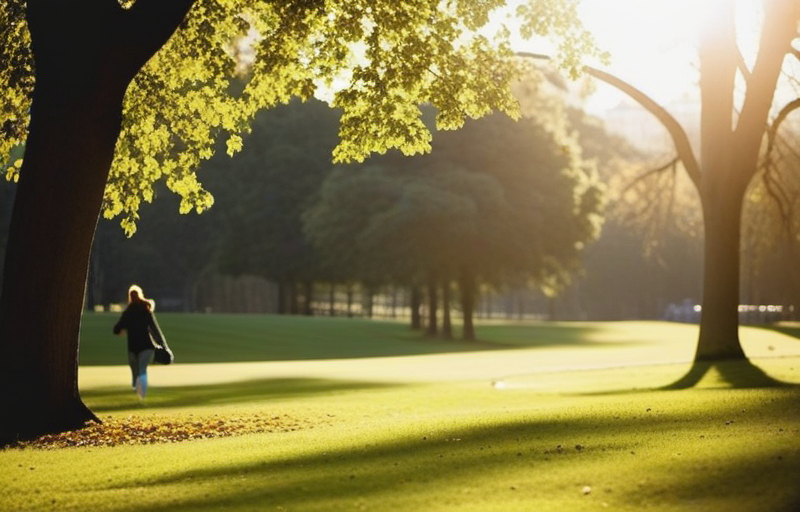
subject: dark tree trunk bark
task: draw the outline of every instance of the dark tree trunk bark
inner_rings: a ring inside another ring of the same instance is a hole
[[[435,280],[431,279],[427,286],[428,296],[428,325],[426,331],[426,335],[431,336],[436,336],[438,333],[438,324],[437,313],[438,303],[437,284]]]
[[[77,387],[79,331],[93,237],[102,202],[103,193],[120,128],[124,93],[133,76],[178,26],[192,2],[188,0],[172,2],[162,10],[155,1],[145,0],[129,11],[123,11],[116,2],[54,3],[41,0],[28,0],[27,9],[36,69],[36,80],[25,156],[12,214],[0,301],[0,351],[0,410],[4,410],[0,430],[0,444],[80,427],[96,418],[82,402]]]
[[[476,340],[476,335],[473,320],[474,316],[477,288],[474,275],[466,271],[462,271],[459,281],[459,287],[463,317],[463,329],[462,338],[467,341],[472,341]]]
[[[445,280],[442,284],[442,328],[441,337],[449,340],[453,338],[451,315],[451,286],[449,281]]]
[[[418,286],[415,285],[411,287],[410,301],[411,317],[411,329],[418,330],[422,328],[421,306],[422,300],[422,292]]]

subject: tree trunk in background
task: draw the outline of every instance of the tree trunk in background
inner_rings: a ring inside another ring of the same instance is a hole
[[[463,328],[462,339],[469,341],[474,341],[476,337],[473,319],[474,315],[477,291],[477,287],[474,276],[470,273],[466,271],[462,271],[459,281],[459,287],[462,311],[463,315]]]
[[[700,361],[746,358],[738,334],[738,307],[740,296],[741,213],[744,194],[756,173],[774,94],[785,56],[791,49],[791,42],[797,35],[797,26],[800,10],[794,0],[777,0],[765,3],[764,32],[756,61],[746,82],[747,89],[741,108],[737,110],[734,98],[735,85],[740,59],[734,27],[734,6],[726,3],[714,21],[715,30],[705,32],[700,43],[701,136],[702,140],[700,167],[702,173],[699,189],[704,213],[705,243],[704,286],[700,330],[695,360]]]
[[[438,324],[437,313],[438,303],[437,284],[435,280],[431,279],[427,285],[428,299],[428,323],[426,331],[426,335],[431,336],[436,336],[438,333]]]
[[[445,280],[442,285],[442,330],[441,335],[443,339],[453,339],[451,315],[451,286],[449,281]]]
[[[740,225],[742,201],[740,193],[732,186],[720,188],[719,194],[714,196],[714,201],[707,199],[704,203],[705,233],[704,287],[699,338],[695,360],[743,359],[745,356],[739,340],[738,328],[739,280],[740,259],[739,255],[740,239]]]
[[[557,303],[557,297],[548,297],[547,301],[548,309],[548,321],[556,321],[558,318],[557,310],[558,312]]]
[[[362,316],[365,316],[370,319],[373,318],[374,294],[373,288],[370,286],[363,286],[362,289]]]
[[[354,293],[352,284],[348,284],[346,290],[346,313],[348,318],[353,317],[352,309],[353,301],[353,297]]]
[[[422,328],[421,306],[422,304],[422,292],[418,286],[415,285],[411,287],[410,299],[411,319],[411,329],[418,330]]]
[[[123,96],[131,79],[151,55],[164,44],[192,4],[191,0],[170,2],[165,7],[151,0],[140,1],[129,11],[122,10],[116,2],[54,3],[41,0],[27,0],[27,11],[37,72],[26,151],[11,220],[0,303],[0,390],[0,410],[4,411],[0,429],[0,445],[46,433],[75,429],[96,418],[81,401],[77,385],[79,334],[92,242],[121,123]]]
[[[701,322],[696,359],[744,357],[738,338],[738,315],[740,267],[740,220],[743,194],[748,181],[737,172],[743,169],[736,164],[739,149],[734,146],[733,115],[733,91],[738,62],[732,52],[736,44],[733,32],[733,6],[722,12],[720,27],[716,34],[705,34],[700,43],[701,95],[701,130],[702,144],[700,156],[701,179],[699,188],[704,218],[705,238],[704,277]]]
[[[288,291],[286,283],[282,282],[277,282],[278,296],[278,303],[277,314],[287,314],[288,312],[287,303],[288,305],[288,301],[287,294],[288,296]]]
[[[300,312],[300,299],[298,289],[298,282],[292,281],[287,284],[288,292],[288,297],[289,301],[288,306],[288,310],[289,314],[294,315],[298,315]]]
[[[331,282],[329,290],[329,309],[328,307],[329,316],[333,317],[336,313],[335,307],[336,301],[336,285]]]
[[[306,316],[313,316],[314,282],[307,280],[303,282],[304,294],[304,298],[302,314]]]

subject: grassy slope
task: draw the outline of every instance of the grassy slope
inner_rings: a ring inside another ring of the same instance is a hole
[[[795,512],[800,502],[800,391],[795,387],[732,389],[712,371],[697,388],[680,391],[651,390],[680,377],[689,367],[679,364],[614,367],[638,362],[681,360],[691,348],[692,327],[653,323],[482,326],[483,343],[477,347],[415,339],[402,326],[333,319],[221,318],[209,336],[198,318],[162,316],[162,326],[181,357],[200,362],[224,351],[232,361],[256,361],[268,336],[267,348],[279,362],[180,365],[153,369],[154,388],[146,408],[137,404],[127,387],[125,367],[94,367],[81,370],[85,399],[104,416],[138,415],[165,419],[195,415],[286,414],[314,427],[297,431],[161,445],[51,450],[7,450],[0,453],[0,510],[124,510],[445,511],[718,510]],[[746,330],[752,352],[787,355],[799,342],[767,331]],[[758,360],[767,373],[787,381],[800,381],[800,360],[796,357]],[[82,358],[104,364],[119,357],[118,349],[104,356],[86,353],[107,339],[91,340],[91,323],[106,319],[89,317]],[[223,350],[214,346],[227,332],[231,340]],[[489,350],[491,340],[504,343],[501,350]],[[431,354],[436,346],[453,354]],[[180,334],[194,331],[191,343]],[[369,359],[336,360],[344,355]],[[258,328],[248,333],[242,321]]]

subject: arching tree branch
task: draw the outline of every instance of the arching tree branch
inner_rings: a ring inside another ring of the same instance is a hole
[[[667,130],[674,143],[679,158],[682,162],[692,182],[700,191],[701,181],[701,175],[698,161],[684,129],[670,113],[646,94],[623,80],[607,72],[588,66],[584,66],[583,70],[588,74],[611,85],[627,95],[656,117]],[[516,55],[520,57],[549,60],[551,58],[545,55],[518,51]]]
[[[768,129],[767,132],[768,143],[767,154],[773,149],[776,135],[778,130],[785,119],[794,111],[800,108],[800,98],[796,98],[785,105],[779,112]]]

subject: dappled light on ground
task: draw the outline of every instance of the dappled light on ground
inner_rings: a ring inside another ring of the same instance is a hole
[[[535,510],[672,512],[676,510],[796,512],[800,474],[798,386],[764,387],[753,385],[753,372],[708,370],[690,389],[664,390],[690,371],[697,326],[659,322],[512,325],[496,323],[485,326],[485,340],[474,350],[409,355],[401,344],[425,345],[427,339],[385,338],[329,332],[326,347],[321,336],[293,349],[300,357],[327,350],[324,359],[291,359],[290,345],[303,343],[299,334],[283,345],[283,360],[186,364],[150,367],[150,393],[142,403],[130,389],[129,370],[125,365],[81,367],[81,395],[106,422],[94,439],[70,441],[85,448],[1,450],[0,510],[148,512],[378,510],[382,512],[527,512]],[[800,345],[797,339],[774,331],[744,328],[743,335],[749,356],[760,351],[771,356],[751,361],[774,381],[800,382],[800,357],[792,354]],[[389,343],[382,356],[335,358],[338,338],[346,338],[357,355],[356,343]],[[222,346],[229,351],[243,350],[248,358],[257,354],[255,345]],[[267,425],[250,425],[241,418],[263,418]],[[109,447],[100,440],[117,436],[124,441]]]
[[[720,390],[693,394],[690,399],[675,400],[676,393],[636,394],[622,401],[612,396],[549,401],[521,409],[521,402],[472,393],[468,401],[478,400],[484,413],[477,417],[451,399],[450,406],[418,404],[421,412],[389,421],[377,413],[370,421],[357,413],[348,424],[334,424],[313,430],[262,436],[249,436],[212,442],[202,441],[171,446],[171,457],[150,457],[146,464],[129,473],[115,472],[113,479],[102,478],[81,490],[82,495],[105,500],[106,510],[123,511],[143,509],[153,512],[240,510],[301,510],[305,512],[346,510],[419,511],[442,510],[466,512],[552,510],[682,510],[685,503],[697,503],[697,510],[765,510],[791,512],[799,496],[795,485],[797,470],[795,394],[785,390],[738,390],[733,401]],[[74,450],[108,464],[120,457],[145,457],[153,447],[131,447],[120,450]],[[35,458],[31,468],[11,466],[13,473],[46,477],[50,468]],[[70,499],[75,489],[62,479],[53,484],[60,504]],[[108,497],[135,497],[137,507]],[[447,409],[447,418],[427,415],[439,408]],[[769,499],[759,493],[769,484]],[[443,385],[435,389],[450,394]]]

